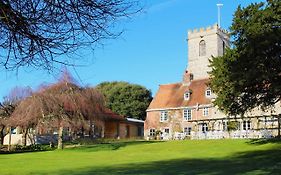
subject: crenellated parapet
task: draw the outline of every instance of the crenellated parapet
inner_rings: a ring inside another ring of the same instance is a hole
[[[203,33],[208,33],[214,31],[219,31],[223,33],[224,34],[229,35],[229,32],[226,30],[218,27],[218,24],[217,23],[211,26],[206,27],[198,28],[191,30],[188,31],[188,35],[195,35]]]

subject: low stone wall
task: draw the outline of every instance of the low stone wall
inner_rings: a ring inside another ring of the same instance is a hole
[[[11,145],[21,145],[22,143],[22,134],[12,134],[11,137]],[[30,145],[34,143],[34,136],[30,134],[28,134],[26,142],[27,145]],[[7,134],[4,138],[4,143],[2,144],[7,145],[9,144],[9,134]]]
[[[58,143],[57,142],[58,135],[36,135],[28,134],[26,141],[27,146],[28,145],[35,144],[49,144],[50,142],[54,143]],[[11,145],[21,145],[22,143],[22,134],[12,134],[11,137]],[[6,135],[4,138],[4,145],[8,145],[9,143],[9,135]],[[69,140],[70,138],[68,136],[64,136],[64,140]]]
[[[275,136],[276,136],[275,130],[236,130],[238,131],[233,131],[229,132],[225,131],[216,131],[200,132],[196,132],[192,131],[190,135],[185,134],[187,133],[180,132],[176,132],[172,134],[162,133],[164,134],[159,135],[158,139],[161,140],[180,140],[191,139],[195,140],[200,139],[223,139],[227,138],[234,139],[242,139],[253,138],[251,139],[258,138],[271,138]],[[158,138],[156,137],[149,136],[145,138],[148,140],[153,140]]]
[[[272,130],[258,130],[260,131],[254,130],[244,130],[240,131],[233,131],[229,132],[225,131],[216,131],[200,132],[191,132],[190,138],[193,139],[220,139],[229,138],[234,139],[253,138],[271,138],[275,135],[274,134]]]

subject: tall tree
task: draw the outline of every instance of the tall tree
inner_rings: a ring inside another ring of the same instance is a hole
[[[230,115],[244,114],[246,112],[256,107],[259,107],[264,110],[268,109],[274,106],[277,102],[281,100],[281,14],[281,1],[277,0],[268,0],[265,2],[257,3],[253,3],[244,8],[239,6],[236,10],[230,32],[234,39],[232,47],[227,50],[225,55],[214,58],[211,62],[212,71],[210,72],[211,80],[210,85],[212,89],[217,95],[217,97],[214,102],[221,110]]]
[[[17,68],[21,66],[28,65],[50,69],[54,62],[65,64],[64,60],[59,60],[57,56],[64,54],[73,52],[78,48],[84,46],[93,46],[102,42],[103,40],[117,37],[122,31],[114,32],[113,28],[118,29],[115,25],[123,19],[131,16],[140,10],[137,0],[26,0],[22,1],[16,0],[0,0],[0,63],[8,69]]]
[[[106,102],[106,106],[114,112],[127,117],[131,117],[144,120],[146,116],[146,110],[150,103],[152,99],[151,92],[144,87],[139,85],[134,84],[130,84],[126,82],[120,82],[114,81],[116,82],[103,82],[96,86],[97,90],[98,90],[105,96]]]

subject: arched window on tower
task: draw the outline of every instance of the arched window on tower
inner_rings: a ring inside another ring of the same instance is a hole
[[[205,56],[206,54],[206,44],[204,40],[201,40],[199,43],[199,56]]]

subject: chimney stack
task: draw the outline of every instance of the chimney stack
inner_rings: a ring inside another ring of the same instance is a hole
[[[188,86],[189,84],[190,86],[191,81],[194,79],[193,74],[189,72],[186,70],[185,71],[183,77],[183,84]]]

